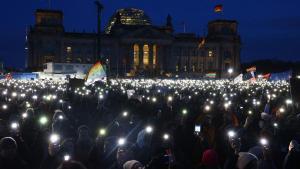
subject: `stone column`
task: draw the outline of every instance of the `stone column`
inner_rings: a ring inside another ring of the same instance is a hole
[[[139,45],[139,66],[137,67],[142,68],[143,68],[143,56],[144,52],[143,51],[143,46],[145,45],[141,44],[137,44]]]
[[[134,44],[129,44],[128,46],[129,50],[128,48],[129,54],[129,61],[128,65],[130,68],[130,70],[134,69]]]
[[[165,46],[161,45],[157,48],[157,57],[158,55],[157,60],[157,65],[160,71],[164,70],[163,69],[163,61],[165,53]]]
[[[153,44],[148,44],[149,48],[149,68],[151,68],[152,70],[153,66]]]

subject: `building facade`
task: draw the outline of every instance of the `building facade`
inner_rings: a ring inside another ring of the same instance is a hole
[[[176,75],[202,77],[207,73],[216,73],[217,77],[227,77],[227,68],[232,68],[237,71],[240,66],[240,54],[241,44],[240,37],[238,33],[238,22],[229,20],[215,20],[208,23],[208,33],[203,37],[196,36],[196,33],[175,33],[173,29],[171,16],[167,16],[165,25],[160,26],[152,25],[150,18],[142,10],[131,8],[119,9],[111,18],[105,29],[101,35],[101,60],[106,66],[108,74],[112,76],[130,76],[141,75],[146,76],[169,75]],[[37,10],[35,18],[37,23],[29,29],[27,45],[28,50],[27,67],[34,70],[41,70],[44,63],[50,62],[71,63],[85,63],[89,64],[94,63],[97,57],[97,38],[98,34],[94,33],[65,32],[63,24],[63,14],[61,11],[47,10]]]

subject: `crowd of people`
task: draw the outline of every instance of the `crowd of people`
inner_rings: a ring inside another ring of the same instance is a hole
[[[299,106],[292,96],[289,81],[275,81],[271,82],[263,80],[251,83],[246,81],[237,83],[230,80],[155,79],[109,79],[106,81],[98,82],[89,86],[82,86],[70,85],[67,81],[43,80],[0,80],[0,169],[7,169],[282,169],[300,169],[300,121]]]

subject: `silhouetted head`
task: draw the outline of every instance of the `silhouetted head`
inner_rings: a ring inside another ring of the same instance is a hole
[[[17,145],[16,141],[13,138],[9,137],[5,137],[0,140],[0,154],[2,158],[9,159],[14,159],[16,157],[17,153]]]

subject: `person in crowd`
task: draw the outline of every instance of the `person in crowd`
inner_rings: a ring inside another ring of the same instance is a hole
[[[89,86],[67,87],[69,83],[65,81],[45,80],[24,81],[12,80],[0,80],[0,169],[26,168],[35,169],[179,169],[299,169],[299,146],[297,141],[300,137],[300,114],[295,101],[291,99],[289,83],[284,81],[269,82],[263,81],[250,84],[245,82],[236,83],[226,80],[214,80],[148,79],[110,79],[109,83],[101,82]],[[267,144],[260,144],[261,138],[266,138]],[[118,140],[122,136],[125,140],[119,145]],[[57,135],[53,139],[48,140],[49,136]],[[286,148],[291,138],[295,138],[289,143],[289,149]],[[233,131],[229,136],[229,131]]]
[[[248,152],[240,152],[238,155],[238,159],[236,164],[238,169],[257,169],[258,163],[257,165],[258,161],[258,160],[256,156]]]
[[[17,143],[16,142],[13,138],[9,137],[5,137],[0,140],[0,168],[3,169],[29,169],[28,166],[24,160],[19,156]]]
[[[73,161],[65,161],[56,169],[87,169],[82,163],[75,161],[71,160]]]
[[[201,162],[202,166],[201,168],[206,169],[220,169],[219,164],[219,162],[218,155],[216,151],[212,149],[209,149],[205,150],[202,156],[202,158]]]
[[[132,160],[125,162],[123,165],[123,169],[144,169],[144,167],[139,161],[133,160]]]
[[[300,168],[300,150],[299,143],[295,140],[291,140],[290,144],[289,142],[288,152],[286,156],[285,157],[283,165],[283,169],[296,169]]]
[[[91,137],[89,132],[89,128],[85,125],[80,125],[78,129],[78,137],[75,146],[75,159],[79,161],[85,165],[86,166],[87,166],[89,158],[89,154],[91,151],[94,145],[94,143]]]

